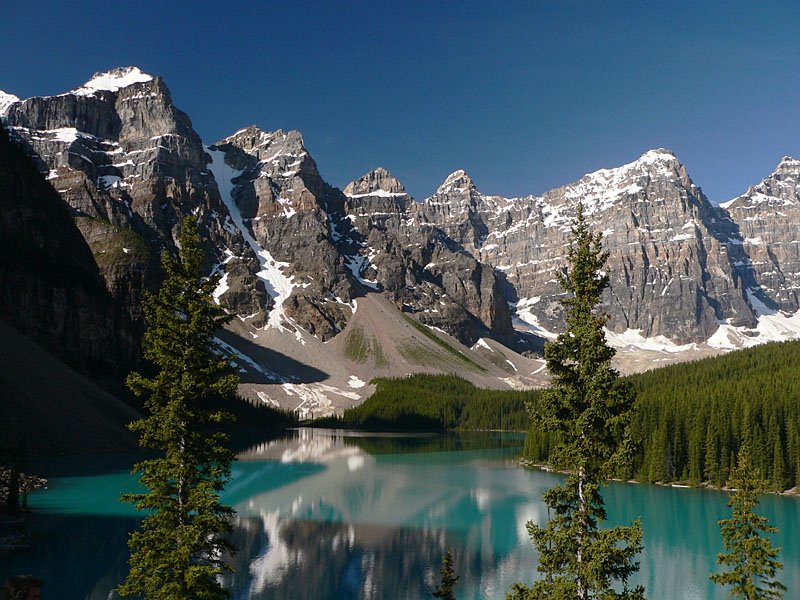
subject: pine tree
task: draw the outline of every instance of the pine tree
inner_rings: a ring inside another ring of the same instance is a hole
[[[230,476],[231,452],[226,448],[227,436],[216,429],[230,416],[223,412],[207,408],[209,399],[226,397],[234,392],[238,381],[227,360],[214,350],[214,332],[230,318],[211,299],[217,280],[202,276],[203,257],[195,224],[188,217],[183,223],[180,239],[180,261],[165,253],[161,263],[167,276],[158,294],[148,296],[143,304],[148,328],[143,339],[144,357],[156,367],[156,376],[149,378],[133,371],[128,378],[128,387],[143,399],[147,417],[129,424],[130,429],[138,433],[141,447],[158,450],[158,457],[140,462],[133,467],[148,492],[124,495],[122,500],[134,503],[137,509],[149,512],[139,529],[130,535],[130,572],[119,590],[122,595],[164,600],[213,599],[228,597],[216,579],[227,567],[222,561],[222,553],[234,550],[226,537],[231,531],[230,519],[233,510],[220,502],[219,495]]]
[[[440,583],[433,592],[433,597],[445,600],[455,600],[453,588],[459,580],[459,576],[455,575],[453,567],[452,554],[449,549],[445,555],[440,569],[441,579]]]
[[[726,553],[719,553],[716,560],[719,565],[730,566],[733,570],[710,574],[711,580],[720,585],[731,585],[730,597],[751,600],[781,599],[787,588],[776,579],[776,573],[784,567],[778,560],[779,548],[774,548],[766,534],[777,533],[777,529],[769,524],[768,519],[753,512],[759,503],[758,496],[766,492],[767,484],[760,471],[753,466],[747,447],[740,449],[736,466],[731,475],[729,485],[737,489],[728,504],[732,509],[732,518],[718,521]]]
[[[628,589],[627,580],[639,568],[635,558],[642,547],[642,529],[638,520],[630,526],[601,529],[600,524],[607,518],[599,487],[630,460],[631,446],[627,431],[633,415],[634,394],[610,363],[615,351],[605,341],[604,328],[608,316],[594,312],[609,279],[602,270],[609,255],[601,249],[601,236],[590,233],[580,204],[572,231],[572,242],[568,253],[569,267],[558,279],[567,296],[562,302],[568,330],[544,348],[547,366],[552,376],[552,385],[542,399],[537,417],[542,428],[558,433],[562,442],[551,458],[552,465],[569,472],[565,482],[547,491],[544,496],[550,518],[545,528],[529,522],[527,528],[540,555],[538,569],[545,577],[530,588],[516,583],[508,599],[634,599],[645,598],[642,586]],[[621,591],[615,591],[615,584],[621,584]]]

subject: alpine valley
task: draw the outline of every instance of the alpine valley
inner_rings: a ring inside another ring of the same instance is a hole
[[[428,199],[414,199],[388,170],[378,167],[339,190],[324,181],[299,132],[246,127],[219,141],[201,140],[187,115],[177,108],[163,79],[130,67],[97,74],[75,90],[52,96],[21,99],[0,91],[0,115],[8,134],[0,135],[0,234],[5,258],[0,263],[0,302],[10,343],[1,378],[28,399],[45,392],[13,366],[32,362],[72,373],[58,376],[62,393],[94,397],[111,422],[127,408],[106,400],[108,384],[136,363],[143,327],[142,296],[160,285],[160,253],[176,251],[179,224],[187,214],[198,220],[209,272],[221,275],[214,299],[237,317],[219,335],[225,349],[238,355],[242,396],[310,416],[330,415],[360,402],[372,392],[371,378],[419,372],[453,372],[484,388],[517,389],[541,386],[547,381],[540,349],[562,326],[556,275],[564,266],[572,219],[580,202],[610,254],[603,308],[609,315],[607,338],[618,350],[618,367],[626,373],[800,335],[800,161],[785,156],[767,177],[728,203],[712,205],[672,151],[654,148],[628,164],[595,172],[539,196],[505,198],[482,193],[466,172],[454,171]],[[25,411],[18,406],[7,413],[24,426]],[[42,176],[30,177],[27,155]],[[70,434],[51,432],[53,445]]]

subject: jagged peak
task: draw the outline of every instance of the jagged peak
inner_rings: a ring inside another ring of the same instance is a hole
[[[621,185],[624,187],[630,184],[630,179],[635,178],[640,174],[646,174],[651,177],[673,177],[678,170],[682,169],[682,165],[673,151],[662,148],[648,150],[634,161],[614,168],[600,169],[585,175],[578,181],[563,187],[584,186],[588,185],[614,188]]]
[[[139,83],[151,82],[155,77],[144,72],[140,68],[133,66],[112,69],[108,71],[95,73],[89,80],[80,87],[71,92],[80,95],[92,95],[99,91],[107,91],[116,92],[120,89]]]
[[[12,104],[21,100],[16,96],[0,90],[0,117],[4,117],[7,113],[9,109]]]
[[[395,178],[389,171],[382,167],[378,167],[349,183],[344,190],[344,194],[351,198],[355,198],[373,196],[385,197],[406,196],[408,195],[406,190],[400,181]]]
[[[307,155],[302,133],[296,130],[285,131],[281,129],[273,131],[266,131],[255,125],[251,125],[237,131],[216,143],[214,147],[231,145],[261,160],[276,160],[281,156],[293,157],[297,158]]]
[[[800,160],[785,155],[771,174],[756,185],[749,187],[746,193],[731,200],[720,204],[721,207],[727,209],[742,206],[754,206],[758,205],[777,206],[786,206],[793,205],[800,200],[800,194],[797,190],[800,186]]]
[[[776,173],[789,171],[792,172],[800,172],[800,159],[796,159],[788,155],[783,157],[773,173]]]
[[[658,162],[679,162],[674,151],[664,148],[654,148],[656,149],[651,149],[642,154],[636,161],[638,163],[652,164]]]
[[[436,191],[436,194],[444,194],[455,191],[462,192],[464,191],[477,190],[476,186],[470,176],[463,170],[460,169],[449,174]]]

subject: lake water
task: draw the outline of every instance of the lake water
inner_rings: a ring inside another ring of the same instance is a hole
[[[277,440],[253,446],[239,455],[224,500],[236,508],[234,573],[224,580],[234,599],[359,599],[430,598],[444,551],[453,549],[455,570],[461,579],[455,589],[458,599],[502,599],[514,581],[530,582],[535,576],[536,554],[524,528],[529,519],[542,524],[547,517],[541,494],[558,481],[558,475],[522,469],[513,460],[519,455],[524,438],[515,434],[382,435],[298,429]],[[50,489],[31,494],[33,548],[0,561],[0,580],[17,573],[32,573],[45,580],[43,598],[105,600],[126,573],[128,532],[139,522],[131,507],[116,501],[120,492],[137,489],[129,470],[133,458],[108,456],[57,461],[36,466],[50,478]],[[622,524],[642,516],[645,547],[637,580],[645,585],[650,600],[723,599],[728,595],[707,579],[722,546],[716,521],[729,515],[726,493],[614,483],[604,491],[610,524]],[[765,496],[759,509],[781,530],[774,542],[783,547],[781,580],[789,587],[788,599],[800,595],[800,546],[794,542],[800,529],[800,499]]]

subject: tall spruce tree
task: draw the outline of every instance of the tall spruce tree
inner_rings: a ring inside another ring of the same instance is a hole
[[[763,534],[777,533],[777,529],[769,524],[768,519],[753,512],[759,503],[758,496],[766,491],[768,484],[759,470],[752,464],[747,447],[743,447],[738,454],[737,463],[727,483],[736,490],[728,504],[732,509],[732,518],[718,521],[726,553],[717,554],[717,564],[733,568],[729,571],[710,574],[711,580],[720,585],[731,586],[730,597],[745,600],[774,600],[783,598],[786,587],[777,580],[776,573],[784,567],[778,560],[779,548],[774,548],[769,538]]]
[[[530,587],[516,583],[507,598],[512,600],[547,599],[644,599],[644,587],[628,588],[628,579],[639,568],[635,558],[642,548],[642,529],[638,519],[631,526],[602,529],[600,525],[607,518],[600,487],[630,460],[631,448],[628,427],[633,415],[635,396],[610,363],[615,351],[605,342],[604,327],[608,317],[596,311],[603,290],[609,282],[602,270],[609,254],[601,249],[601,236],[590,233],[582,207],[579,203],[568,256],[569,267],[558,279],[566,295],[562,302],[567,331],[545,346],[545,358],[553,380],[533,416],[539,427],[556,434],[560,442],[550,459],[552,465],[569,473],[565,482],[550,489],[543,495],[551,519],[543,528],[530,521],[526,526],[539,553],[538,569],[544,576]]]
[[[230,418],[226,412],[208,408],[211,399],[228,397],[235,391],[238,380],[228,361],[214,350],[214,334],[229,318],[211,298],[217,279],[202,277],[203,256],[195,224],[188,218],[181,224],[179,261],[164,253],[162,263],[166,278],[158,294],[149,296],[143,301],[147,327],[143,342],[145,358],[155,366],[156,374],[152,379],[134,371],[128,376],[128,386],[138,396],[143,397],[147,417],[129,424],[132,431],[138,432],[141,446],[158,451],[158,457],[139,462],[134,468],[147,492],[123,495],[123,500],[134,503],[137,509],[149,512],[139,529],[130,535],[130,572],[119,589],[121,595],[164,600],[213,599],[228,597],[216,579],[227,567],[222,561],[223,552],[234,550],[226,537],[231,531],[232,509],[220,502],[219,495],[230,476],[231,452],[226,446],[227,436],[219,431],[219,425]]]

